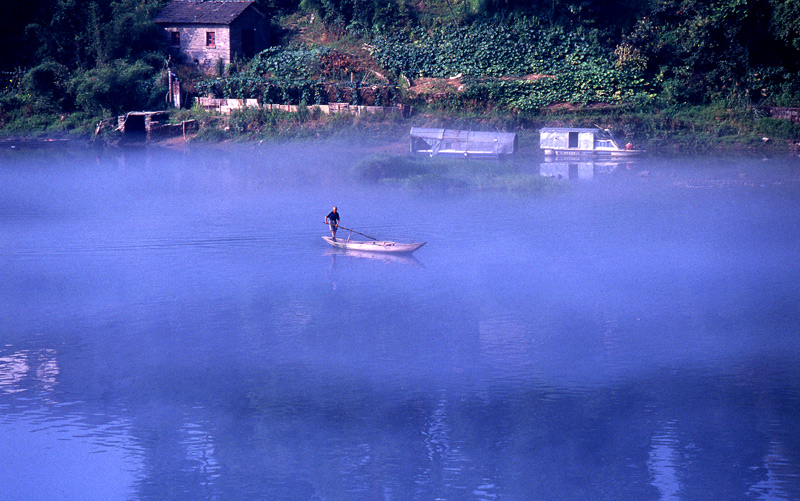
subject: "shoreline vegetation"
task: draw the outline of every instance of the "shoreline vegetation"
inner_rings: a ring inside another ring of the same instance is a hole
[[[561,104],[532,115],[494,113],[488,116],[474,113],[422,110],[407,118],[390,115],[369,115],[361,116],[274,112],[255,110],[234,111],[230,116],[213,115],[196,109],[175,113],[173,121],[193,119],[201,126],[198,133],[192,136],[192,141],[247,141],[309,139],[359,138],[365,135],[382,139],[406,141],[411,127],[424,127],[469,130],[515,132],[521,144],[538,148],[540,127],[608,127],[629,141],[653,154],[732,152],[771,152],[800,153],[800,126],[788,120],[767,117],[762,110],[740,110],[712,105],[684,107],[661,110],[636,111],[614,106],[569,105]]]
[[[295,113],[255,109],[234,111],[229,115],[211,113],[197,108],[168,111],[171,124],[194,119],[198,125],[198,130],[172,138],[153,139],[147,144],[172,146],[194,143],[259,143],[274,141],[304,141],[353,140],[372,142],[395,153],[407,152],[409,131],[414,127],[513,132],[517,133],[521,147],[538,149],[538,130],[542,127],[596,127],[610,128],[638,146],[647,149],[649,155],[730,153],[757,154],[787,154],[800,155],[800,127],[788,120],[761,116],[756,112],[741,113],[730,109],[708,106],[697,106],[690,109],[631,113],[612,108],[570,106],[568,111],[560,110],[529,117],[496,114],[491,117],[424,112],[415,113],[409,118],[381,114],[360,116],[336,114]],[[47,127],[43,129],[0,129],[0,146],[52,146],[76,142],[107,146],[126,144],[119,131],[106,130],[96,134],[91,130],[96,123],[68,129]],[[137,144],[145,141],[133,139],[128,144]]]
[[[638,0],[632,1],[556,0],[547,3],[443,0],[363,2],[350,0],[255,0],[256,7],[270,13],[272,46],[251,58],[215,63],[212,74],[179,60],[153,19],[169,0],[119,0],[75,2],[31,1],[8,12],[6,31],[16,47],[0,56],[0,139],[5,145],[28,138],[81,141],[108,146],[124,140],[116,129],[117,117],[133,111],[167,111],[171,125],[192,121],[199,130],[165,142],[232,142],[377,137],[383,142],[404,142],[411,127],[517,132],[521,144],[537,145],[539,127],[605,127],[652,154],[731,152],[800,154],[800,124],[770,115],[773,108],[800,108],[800,0]],[[403,107],[403,116],[385,113],[358,116],[322,113],[314,106],[332,104]],[[194,103],[198,97],[255,100],[263,106],[213,114]],[[184,103],[192,108],[171,109],[166,100],[174,77],[181,82]],[[298,107],[298,112],[265,109],[264,103]]]

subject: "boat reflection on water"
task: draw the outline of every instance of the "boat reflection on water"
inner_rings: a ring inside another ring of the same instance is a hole
[[[323,254],[327,256],[332,256],[332,260],[338,257],[359,258],[390,263],[419,266],[423,266],[421,262],[416,259],[412,254],[405,253],[397,254],[354,250],[336,249],[328,249]]]
[[[540,176],[566,180],[591,180],[597,175],[611,174],[618,171],[633,171],[639,163],[635,160],[579,159],[546,159],[539,164]]]
[[[338,289],[339,265],[348,262],[342,260],[357,259],[362,259],[366,261],[387,263],[395,266],[413,266],[423,268],[425,266],[412,255],[408,253],[396,253],[374,252],[334,248],[324,250],[323,256],[330,256],[330,266],[328,270],[328,277],[331,283],[331,287],[334,291]],[[376,265],[382,268],[382,265]]]

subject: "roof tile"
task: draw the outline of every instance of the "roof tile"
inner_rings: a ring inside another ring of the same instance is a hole
[[[246,9],[253,4],[253,0],[244,1],[224,0],[198,1],[186,0],[173,0],[162,9],[154,18],[154,22],[166,24],[172,23],[177,24],[230,24]]]

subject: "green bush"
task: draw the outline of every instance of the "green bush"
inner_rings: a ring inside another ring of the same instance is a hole
[[[382,155],[369,158],[354,167],[355,175],[367,181],[385,184],[399,185],[410,188],[429,190],[465,190],[520,192],[528,193],[552,189],[558,187],[553,179],[543,177],[531,172],[528,164],[519,164],[512,161],[480,160],[471,160],[451,158],[435,158],[406,155]]]
[[[229,131],[227,131],[222,128],[210,126],[205,127],[201,127],[195,139],[199,141],[216,142],[228,139],[232,137]]]
[[[800,139],[800,126],[786,119],[768,118],[759,118],[756,123],[756,130],[764,135],[773,139],[786,139],[795,140]]]
[[[245,71],[249,77],[270,78],[277,80],[286,80],[309,79],[316,72],[321,58],[331,50],[326,48],[317,48],[309,49],[302,47],[289,48],[273,47],[265,50],[256,55],[248,65]]]
[[[138,109],[151,102],[152,92],[157,80],[158,74],[152,67],[142,61],[130,63],[120,59],[109,64],[87,71],[80,71],[74,74],[70,83],[71,90],[75,96],[75,104],[79,109],[89,112],[99,112],[105,114],[115,114],[125,111]]]
[[[54,113],[36,113],[28,115],[19,113],[12,116],[3,128],[4,131],[17,132],[44,131],[59,120],[59,116]]]
[[[21,81],[21,89],[26,101],[31,107],[34,113],[52,112],[66,108],[69,104],[69,95],[67,89],[69,70],[64,66],[55,62],[47,61],[27,71]]]

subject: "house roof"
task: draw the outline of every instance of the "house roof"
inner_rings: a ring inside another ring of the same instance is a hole
[[[245,1],[223,0],[199,1],[183,0],[173,0],[162,9],[154,18],[154,22],[166,24],[230,24],[255,2],[252,0]]]

